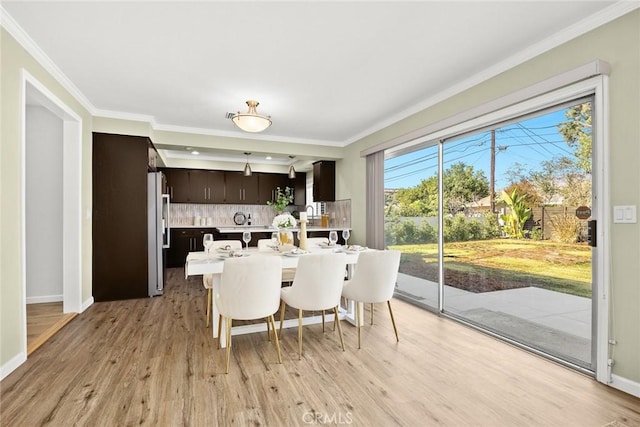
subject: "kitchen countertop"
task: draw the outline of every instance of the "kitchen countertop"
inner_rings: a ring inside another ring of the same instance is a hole
[[[170,226],[174,229],[216,229],[221,233],[241,233],[247,230],[254,232],[266,232],[270,233],[276,231],[272,226],[266,225],[236,226],[229,225],[215,226],[178,225],[180,226]],[[341,227],[329,227],[307,226],[307,232],[324,231],[340,231],[345,229]],[[300,228],[296,227],[288,229],[295,232]],[[350,230],[351,230],[351,227],[346,227]]]

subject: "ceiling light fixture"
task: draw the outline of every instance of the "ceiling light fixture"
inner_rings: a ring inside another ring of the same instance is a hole
[[[270,116],[264,116],[257,113],[256,108],[259,104],[259,102],[254,100],[249,100],[245,102],[249,106],[247,114],[238,112],[231,117],[232,120],[237,127],[244,131],[254,133],[263,131],[272,124]]]
[[[199,152],[194,150],[194,151],[191,152],[192,155],[197,155],[201,154]]]
[[[248,162],[248,156],[252,154],[249,152],[245,152],[244,154],[246,155],[247,159],[243,172],[244,176],[252,176],[252,171],[250,166]]]
[[[292,163],[289,168],[288,174],[288,178],[291,179],[295,179],[296,177],[296,172]],[[289,155],[289,157],[292,161],[295,157],[295,156]]]

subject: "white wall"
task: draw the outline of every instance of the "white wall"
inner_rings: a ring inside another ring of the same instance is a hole
[[[62,213],[63,194],[62,187],[62,173],[63,157],[62,153],[63,121],[45,108],[38,106],[28,106],[26,112],[26,279],[26,291],[27,303],[62,301],[63,289],[62,226],[63,222]]]

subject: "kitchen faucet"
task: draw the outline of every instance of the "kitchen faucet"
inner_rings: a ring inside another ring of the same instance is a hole
[[[308,211],[310,207],[311,209],[311,216],[307,218],[310,223],[312,222],[315,216],[315,209],[313,205],[310,204],[305,207],[305,213],[306,211],[308,215]]]

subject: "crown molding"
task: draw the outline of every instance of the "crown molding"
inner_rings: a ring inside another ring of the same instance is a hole
[[[640,8],[640,2],[622,0],[552,35],[516,54],[433,96],[400,112],[389,118],[345,140],[344,147],[349,145],[387,127],[456,95],[542,54],[548,51],[620,17]]]
[[[87,110],[93,115],[96,110],[92,103],[88,99],[57,66],[13,18],[0,4],[0,24],[42,67]]]
[[[451,87],[372,126],[342,142],[261,135],[248,135],[244,133],[201,128],[159,124],[153,116],[97,109],[18,24],[0,4],[0,23],[34,59],[93,116],[126,120],[147,122],[153,130],[257,140],[338,147],[345,147],[355,142],[477,85],[562,44],[639,8],[640,2],[622,0],[610,6],[502,61]]]

